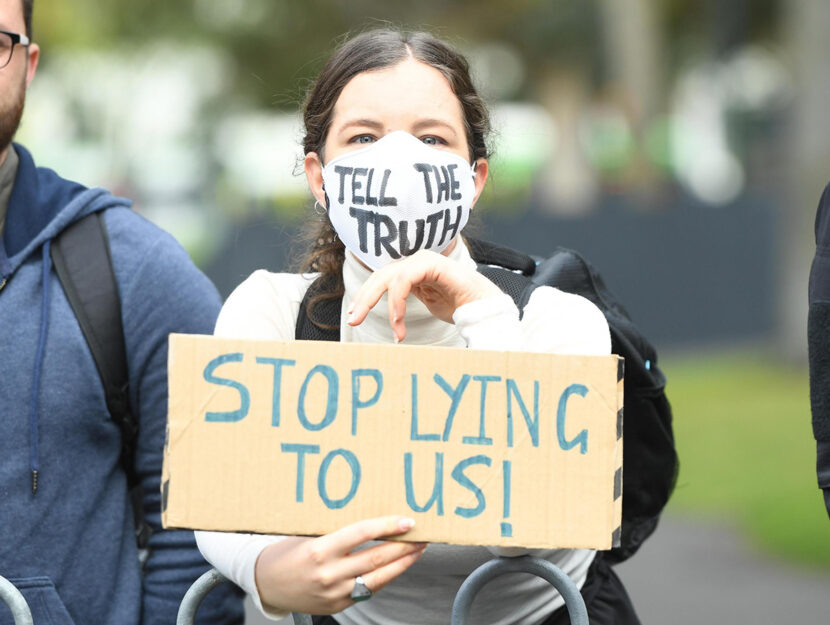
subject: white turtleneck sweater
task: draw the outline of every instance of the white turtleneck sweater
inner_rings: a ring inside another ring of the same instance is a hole
[[[610,354],[610,332],[602,313],[589,300],[548,287],[535,289],[521,319],[510,296],[501,295],[472,302],[457,308],[451,325],[432,316],[424,304],[411,295],[406,301],[406,344],[467,347],[473,349],[522,351],[590,355]],[[470,572],[496,555],[517,555],[516,550],[432,544],[412,567],[368,601],[356,604],[334,617],[343,625],[445,624],[449,620],[452,602],[462,582]],[[296,321],[303,295],[317,275],[277,274],[261,270],[254,273],[232,293],[221,310],[215,329],[216,336],[287,341],[294,339]],[[473,603],[472,622],[499,625],[537,625],[565,602],[547,581],[525,574],[508,574],[491,581]],[[254,573],[256,559],[264,548],[282,538],[278,536],[208,532],[196,532],[197,544],[207,560],[223,574],[245,590],[265,616],[277,620],[287,613],[265,611],[259,598]],[[370,273],[347,252],[343,270],[345,290],[341,315],[341,342],[394,343],[393,333],[388,321],[385,295],[359,326],[353,328],[346,323],[346,308]],[[533,554],[555,563],[582,588],[595,552],[591,550],[534,550]],[[448,257],[475,270],[476,266],[461,238]]]

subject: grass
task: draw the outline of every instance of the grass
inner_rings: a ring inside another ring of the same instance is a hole
[[[681,465],[677,486],[668,510],[687,515],[734,518],[760,550],[784,559],[820,567],[830,567],[830,523],[815,478],[815,442],[812,434],[807,369],[795,370],[752,355],[727,355],[701,358],[671,359],[661,363],[669,381],[667,391],[673,408],[675,436]]]

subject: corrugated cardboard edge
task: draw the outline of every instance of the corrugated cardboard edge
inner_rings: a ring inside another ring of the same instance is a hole
[[[161,517],[162,527],[169,528],[167,512],[171,479],[169,461],[170,429],[170,405],[168,396],[168,409],[167,420],[165,430],[165,437],[162,472],[162,477],[160,486],[161,490]],[[173,370],[173,362],[174,353],[173,344],[179,340],[182,335],[171,333],[168,337],[168,354],[167,363],[168,391],[171,385],[169,378],[170,374]]]
[[[609,539],[610,547],[584,544],[567,545],[566,548],[607,548],[619,546],[620,542],[622,502],[621,492],[622,482],[622,419],[624,359],[617,356],[617,393],[616,406],[617,410],[616,435],[617,442],[611,461],[606,457],[606,467],[614,467],[613,480],[613,491],[614,503],[610,511],[610,522],[606,527],[611,530]],[[170,420],[171,404],[168,403],[168,421],[165,434],[164,459],[162,471],[161,490],[162,525],[166,528],[177,528],[192,527],[186,514],[183,516],[172,509],[181,503],[182,495],[187,499],[187,483],[180,483],[182,477],[187,481],[187,476],[183,473],[176,485],[173,484],[171,468],[168,458],[171,446],[176,444],[175,437],[171,437],[171,429]],[[168,354],[168,374],[173,376],[175,352],[183,350],[197,337],[191,335],[171,334],[169,338],[170,348]],[[273,531],[260,527],[245,528],[234,530],[255,533],[271,533]],[[529,548],[552,548],[547,542],[537,543],[533,542],[522,546]],[[466,545],[481,545],[479,541],[472,540],[468,543],[462,540],[451,544]],[[226,528],[205,527],[206,530],[231,531]],[[307,535],[307,531],[287,532],[286,534]],[[172,502],[180,502],[171,508]],[[174,384],[171,377],[170,388]],[[178,498],[170,499],[178,494]],[[411,346],[401,346],[407,348]]]
[[[618,361],[617,384],[617,423],[616,428],[617,444],[615,449],[614,496],[614,518],[618,524],[612,532],[612,548],[618,548],[621,544],[621,533],[623,490],[623,445],[624,401],[624,377],[625,363],[624,358],[619,357]]]

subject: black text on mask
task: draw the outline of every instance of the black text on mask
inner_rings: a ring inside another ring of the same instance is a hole
[[[373,252],[376,257],[381,257],[383,249],[393,259],[409,256],[420,249],[432,247],[436,237],[440,233],[440,238],[436,245],[441,247],[449,234],[449,240],[456,236],[460,227],[463,213],[462,206],[458,205],[455,211],[455,220],[452,221],[451,209],[439,210],[422,219],[415,219],[415,243],[410,243],[409,232],[410,222],[404,221],[395,222],[391,217],[368,210],[360,209],[353,206],[349,208],[349,215],[356,220],[358,229],[360,252],[369,253],[369,226],[373,227]]]

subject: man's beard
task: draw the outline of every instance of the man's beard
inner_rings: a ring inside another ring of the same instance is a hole
[[[6,107],[0,108],[0,153],[3,153],[12,141],[21,121],[25,102],[25,88],[21,88],[17,95],[7,108]]]

